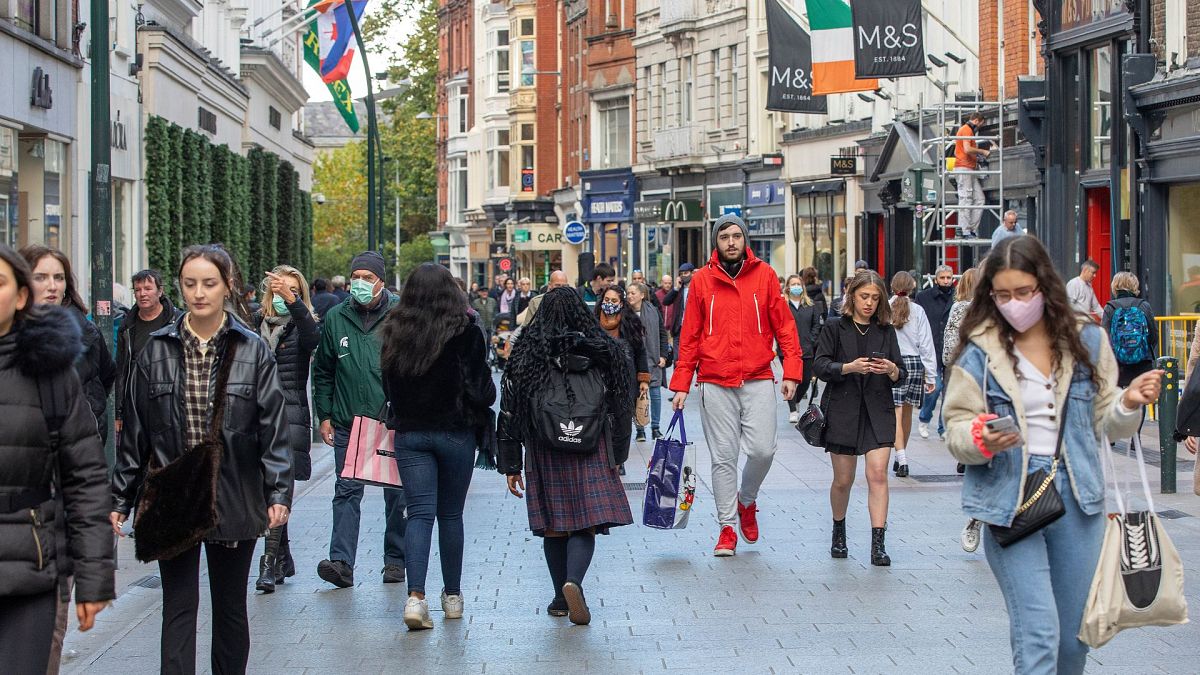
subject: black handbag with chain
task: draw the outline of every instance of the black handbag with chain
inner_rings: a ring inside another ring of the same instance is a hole
[[[1065,512],[1065,507],[1054,481],[1061,458],[1064,431],[1067,423],[1067,409],[1070,403],[1070,395],[1062,412],[1054,458],[1050,470],[1040,469],[1026,476],[1023,491],[1026,500],[1019,506],[1011,525],[1007,527],[989,525],[990,532],[1001,547],[1007,547],[1035,533],[1060,518]]]
[[[826,422],[825,415],[820,405],[813,403],[818,383],[814,380],[811,384],[812,390],[810,394],[808,407],[796,423],[796,427],[801,433],[806,442],[814,447],[825,448],[825,440]]]

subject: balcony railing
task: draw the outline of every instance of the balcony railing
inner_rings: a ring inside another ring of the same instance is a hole
[[[655,161],[662,161],[692,156],[697,153],[696,129],[692,125],[674,128],[664,129],[655,132],[653,157]]]
[[[698,18],[697,0],[661,0],[659,22],[659,28],[664,35],[668,35],[695,29],[695,25]]]

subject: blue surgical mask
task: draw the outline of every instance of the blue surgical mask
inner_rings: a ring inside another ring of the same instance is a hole
[[[804,287],[797,285],[793,285],[789,287],[789,293],[794,296],[798,296],[804,294]]]
[[[612,303],[606,302],[601,304],[601,310],[605,315],[612,316],[621,312],[621,303]]]
[[[286,316],[290,314],[290,311],[286,303],[280,295],[274,295],[272,301],[272,306],[278,316]]]
[[[350,293],[354,300],[361,305],[369,305],[375,298],[378,294],[374,290],[375,284],[361,279],[353,279],[350,285]]]

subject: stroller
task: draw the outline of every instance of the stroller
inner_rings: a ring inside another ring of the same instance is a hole
[[[493,320],[490,355],[490,360],[492,367],[499,371],[503,371],[509,357],[510,340],[515,322],[511,314],[506,313],[497,315]]]

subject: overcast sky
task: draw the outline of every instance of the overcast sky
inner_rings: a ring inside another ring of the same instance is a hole
[[[373,50],[369,55],[369,62],[373,72],[379,72],[385,70],[392,58],[399,50],[399,46],[413,30],[416,22],[405,19],[397,23],[389,32],[387,44],[396,46],[392,49]],[[326,101],[332,99],[328,89],[313,68],[305,66],[303,80],[312,101]],[[366,76],[356,53],[348,79],[353,97],[358,98],[364,97],[366,90]],[[369,2],[365,10],[365,15],[370,16],[374,6]],[[385,83],[376,82],[376,92],[387,86]]]

